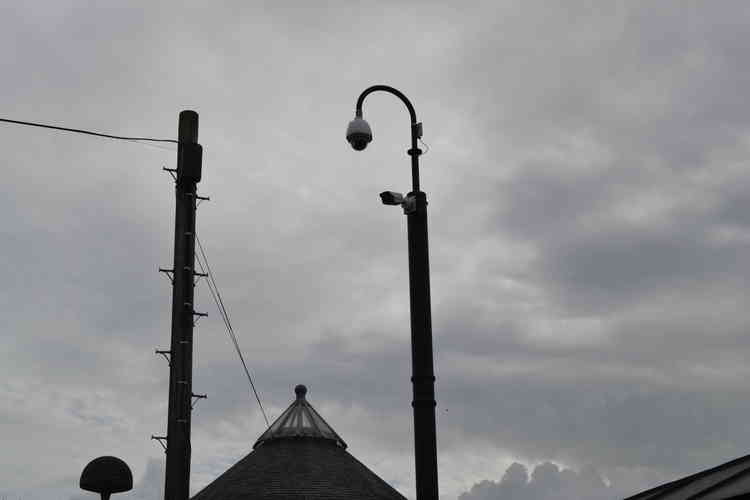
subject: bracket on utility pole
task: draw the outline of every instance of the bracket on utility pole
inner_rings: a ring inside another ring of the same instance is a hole
[[[152,435],[150,440],[156,440],[163,448],[166,454],[167,450],[167,446],[166,441],[167,443],[167,437],[165,436],[156,436]]]
[[[162,350],[156,349],[154,354],[158,354],[163,356],[167,362],[169,367],[170,365],[171,367],[171,361],[170,357],[171,355],[171,351],[169,350]]]
[[[204,201],[210,201],[210,197],[204,196],[195,195],[188,193],[185,195],[189,197],[194,197],[196,200],[196,208],[200,206],[200,204]]]
[[[177,181],[177,169],[172,169],[164,167],[162,167],[162,170],[167,172],[172,176],[173,180]]]
[[[168,278],[173,285],[174,283],[174,270],[172,269],[160,268],[157,270],[161,273],[164,273]]]
[[[209,315],[206,313],[204,313],[193,311],[194,320],[193,321],[193,326],[196,326],[199,318],[203,317],[207,317]]]
[[[191,404],[191,409],[194,409],[195,405],[199,399],[207,399],[207,395],[205,394],[194,394],[193,392],[192,397],[194,398]]]

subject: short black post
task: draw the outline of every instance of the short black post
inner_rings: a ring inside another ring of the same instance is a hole
[[[198,113],[186,109],[179,114],[177,171],[176,176],[176,198],[171,345],[170,352],[170,371],[165,483],[165,500],[188,500],[191,450],[192,354],[194,311],[193,305],[194,287],[196,200],[197,184],[201,178],[202,149],[198,142]]]

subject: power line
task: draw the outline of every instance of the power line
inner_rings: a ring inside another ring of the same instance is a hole
[[[198,245],[200,255],[196,254],[196,259],[202,272],[208,275],[207,281],[209,290],[217,306],[228,333],[241,362],[246,375],[264,418],[266,425],[271,426],[262,404],[241,350],[227,311],[222,299],[213,274],[204,250],[200,241],[196,233],[196,241]],[[205,268],[201,261],[202,259],[205,264]]]
[[[208,275],[208,288],[217,306],[228,333],[238,355],[266,423],[270,424],[249,371],[235,334],[212,272],[203,248],[196,234],[200,253],[205,264],[205,271],[200,258],[196,259],[202,271]],[[0,118],[0,122],[70,132],[118,140],[122,140],[134,142],[151,142],[180,144],[179,140],[128,136],[121,136],[86,130],[47,124],[2,118]]]
[[[179,144],[179,140],[169,139],[162,139],[143,137],[120,136],[80,129],[71,128],[54,125],[23,121],[4,118],[0,118],[0,122],[51,129],[95,136],[113,139],[131,141],[138,141],[161,142]]]
[[[271,425],[267,417],[254,384],[248,368],[241,351],[237,338],[235,334],[219,292],[207,261],[204,253],[203,257],[206,267],[201,263],[201,258],[196,254],[197,260],[202,272],[206,273],[209,276],[208,287],[213,299],[217,306],[230,338],[242,364],[247,377],[267,425]]]
[[[176,151],[176,147],[161,144],[157,144],[152,142],[143,142],[139,140],[130,140],[127,142],[131,142],[142,146],[147,147],[158,149],[166,151]]]
[[[232,326],[228,314],[224,305],[207,261],[204,254],[203,259],[207,265],[205,270],[199,257],[197,260],[202,272],[207,272],[209,278],[208,285],[209,290],[219,310],[226,327],[227,331],[241,362],[243,368],[262,413],[266,424],[271,425],[266,414],[251,376]]]

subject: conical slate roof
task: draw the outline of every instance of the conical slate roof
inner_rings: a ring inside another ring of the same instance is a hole
[[[306,400],[306,387],[299,384],[295,389],[296,399],[257,440],[251,452],[194,496],[192,500],[323,500],[407,500],[403,496],[345,450],[347,445]]]

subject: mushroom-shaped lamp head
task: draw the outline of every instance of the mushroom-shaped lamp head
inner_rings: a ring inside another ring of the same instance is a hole
[[[360,151],[365,149],[367,145],[372,139],[372,134],[371,129],[367,121],[360,116],[356,116],[355,119],[350,122],[347,128],[346,137],[347,140],[355,150]]]
[[[102,499],[107,500],[112,493],[124,492],[131,490],[133,485],[132,474],[127,464],[122,460],[116,457],[110,456],[103,456],[93,460],[86,465],[82,472],[80,479],[80,487],[85,490],[95,492],[101,494]]]

